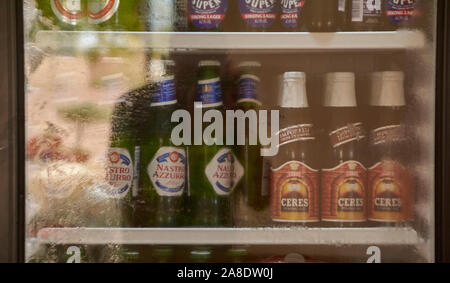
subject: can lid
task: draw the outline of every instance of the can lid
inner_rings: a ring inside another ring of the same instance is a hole
[[[330,73],[326,74],[326,82],[324,100],[324,107],[357,107],[355,84],[355,74],[348,72],[338,72],[336,73]]]
[[[200,67],[209,66],[219,66],[222,64],[219,61],[215,60],[203,60],[198,63],[199,68]]]
[[[249,67],[260,67],[262,66],[260,62],[256,61],[244,61],[238,64],[238,68]]]

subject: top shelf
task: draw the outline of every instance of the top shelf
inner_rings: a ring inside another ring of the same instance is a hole
[[[290,50],[330,51],[335,50],[399,50],[424,48],[426,41],[425,35],[419,31],[371,32],[301,33],[242,33],[210,32],[201,33],[191,32],[105,32],[83,31],[40,31],[37,35],[36,43],[39,48],[56,50],[65,49],[77,49],[81,50],[97,48],[166,48],[180,50]]]

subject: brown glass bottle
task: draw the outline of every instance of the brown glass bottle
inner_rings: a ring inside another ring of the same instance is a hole
[[[409,160],[408,142],[404,120],[405,105],[404,90],[404,74],[400,72],[382,72],[376,74],[374,83],[380,85],[371,92],[370,99],[370,118],[368,122],[370,131],[370,156],[368,174],[368,219],[375,226],[387,226],[400,227],[409,225],[414,219],[415,184],[411,174],[405,165]]]
[[[359,116],[355,93],[355,77],[353,73],[331,73],[326,75],[326,88],[324,100],[324,106],[328,120],[325,127],[328,135],[323,152],[322,161],[321,190],[321,216],[324,226],[339,227],[360,227],[365,225],[367,221],[366,207],[367,203],[367,176],[364,159],[364,152],[366,140],[362,122]]]
[[[319,222],[319,174],[316,153],[316,139],[314,133],[314,125],[308,103],[305,84],[306,77],[304,73],[296,72],[290,72],[283,75],[282,93],[279,105],[280,109],[279,153],[272,160],[270,194],[271,217],[274,222],[288,224],[293,224],[305,226],[313,226]]]
[[[310,1],[306,1],[305,6],[305,11],[306,27],[309,32],[333,32],[337,30],[338,12],[338,0],[314,0]]]

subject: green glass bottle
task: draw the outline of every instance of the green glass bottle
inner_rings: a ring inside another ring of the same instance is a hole
[[[142,194],[140,189],[141,153],[141,146],[145,137],[145,128],[150,118],[150,100],[155,88],[154,84],[148,84],[140,88],[131,91],[127,93],[120,98],[113,111],[111,125],[112,125],[110,141],[110,148],[107,155],[107,181],[113,190],[112,194],[117,198],[123,212],[121,226],[142,226],[142,220],[136,212],[138,202]]]
[[[36,6],[41,14],[41,24],[42,26],[52,30],[83,30],[87,28],[87,0],[36,0]]]
[[[195,247],[190,251],[189,256],[189,260],[193,263],[206,263],[210,261],[211,260],[212,252],[210,248],[206,247]]]
[[[136,31],[141,30],[141,26],[138,20],[138,1],[121,0],[89,0],[88,5],[88,19],[91,29],[96,30],[121,31]]]
[[[122,253],[122,263],[139,263],[140,261],[140,254],[138,251],[134,251],[124,250]]]
[[[152,255],[152,263],[170,263],[174,254],[174,249],[170,247],[164,246],[158,246],[153,248],[151,253]]]
[[[258,212],[264,209],[268,204],[268,192],[262,190],[263,157],[261,155],[261,147],[258,141],[257,131],[252,133],[255,140],[250,141],[250,131],[254,128],[246,120],[245,145],[236,144],[236,150],[237,156],[244,169],[245,174],[238,185],[236,195],[237,199],[235,203],[239,210],[235,215],[236,222],[240,225],[247,226],[255,224]],[[237,84],[237,109],[246,112],[250,110],[258,111],[262,105],[259,99],[259,93],[260,75],[261,63],[248,61],[239,64],[239,76]]]
[[[149,66],[150,79],[157,87],[157,91],[152,94],[150,109],[150,118],[147,123],[145,140],[142,146],[142,169],[141,173],[142,179],[143,196],[144,206],[140,208],[145,212],[141,214],[145,219],[144,226],[155,227],[175,227],[181,225],[182,211],[184,204],[184,195],[186,184],[186,165],[187,161],[185,148],[174,146],[171,140],[171,133],[174,125],[171,121],[172,113],[179,108],[176,95],[174,71],[175,63],[170,60],[151,59]]]
[[[225,138],[216,133],[210,136],[199,133],[201,129],[206,130],[211,126],[206,123],[199,123],[198,118],[206,114],[213,114],[222,115],[224,109],[222,99],[222,93],[220,77],[219,73],[220,69],[220,63],[216,61],[200,61],[199,66],[198,83],[197,96],[195,100],[194,112],[194,124],[193,128],[194,136],[194,141],[193,145],[189,147],[188,157],[189,165],[189,198],[191,214],[191,225],[199,227],[204,227],[231,226],[232,223],[230,201],[233,191],[237,183],[242,176],[243,172],[242,167],[237,160],[230,147],[224,146]]]
[[[229,249],[228,249],[226,253],[228,260],[231,263],[244,263],[248,255],[248,250],[244,247],[233,247]]]

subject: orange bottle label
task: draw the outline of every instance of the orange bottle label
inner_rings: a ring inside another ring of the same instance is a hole
[[[326,169],[322,170],[322,220],[332,222],[363,222],[367,220],[366,211],[366,185],[367,177],[366,170],[362,164],[356,161],[348,161],[332,169]]]
[[[368,177],[369,181],[369,220],[380,222],[412,221],[414,217],[414,195],[415,197],[414,183],[412,177],[406,168],[396,161],[390,161],[386,160],[378,163],[369,169]]]
[[[292,161],[286,163],[279,168],[271,170],[271,215],[273,221],[282,222],[319,222],[319,196],[318,187],[319,177],[318,170],[314,170],[303,163],[296,161]]]

